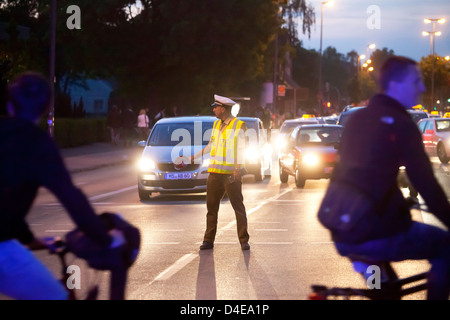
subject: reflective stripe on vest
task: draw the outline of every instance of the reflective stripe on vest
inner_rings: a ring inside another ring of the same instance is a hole
[[[233,173],[237,159],[237,147],[239,134],[244,122],[235,118],[226,126],[224,130],[220,131],[220,126],[221,120],[216,120],[213,126],[213,131],[211,137],[211,147],[210,160],[208,170],[208,172],[227,174]]]

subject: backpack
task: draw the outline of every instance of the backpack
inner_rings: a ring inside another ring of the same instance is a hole
[[[363,242],[372,227],[377,224],[391,194],[390,189],[381,203],[377,203],[372,196],[354,185],[347,182],[333,180],[329,184],[318,211],[318,218],[322,225],[331,231],[332,234],[338,237],[341,241],[354,243]]]

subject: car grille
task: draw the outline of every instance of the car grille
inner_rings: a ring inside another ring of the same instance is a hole
[[[160,187],[166,189],[191,189],[197,186],[199,186],[206,185],[206,181],[207,180],[204,179],[200,180],[149,180],[143,181],[145,186],[158,187]]]
[[[173,163],[158,163],[158,168],[160,171],[171,172],[190,171],[194,171],[198,169],[199,168],[199,164],[189,164],[185,165],[185,167],[178,169],[175,168]]]

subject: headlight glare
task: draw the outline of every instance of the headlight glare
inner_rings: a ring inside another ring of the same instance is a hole
[[[144,172],[154,170],[156,167],[155,163],[153,160],[144,158],[141,158],[138,163],[138,166],[139,170]]]
[[[302,158],[302,163],[309,166],[316,166],[319,162],[320,161],[318,156],[315,154],[305,154]]]

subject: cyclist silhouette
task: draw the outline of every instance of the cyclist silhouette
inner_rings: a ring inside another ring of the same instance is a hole
[[[117,232],[109,234],[106,226],[96,214],[83,193],[73,184],[54,141],[44,130],[39,129],[37,125],[41,117],[48,112],[52,93],[48,80],[39,73],[25,72],[11,81],[8,87],[7,117],[0,117],[0,195],[0,293],[15,299],[67,299],[67,291],[45,266],[28,250],[42,247],[43,243],[34,236],[25,219],[37,194],[38,188],[42,186],[54,193],[76,224],[87,236],[107,250],[123,244],[123,237]]]
[[[431,163],[424,150],[422,138],[416,124],[406,110],[418,104],[418,99],[425,89],[417,63],[409,58],[396,56],[388,59],[380,69],[379,80],[380,93],[373,96],[367,107],[357,111],[349,120],[344,130],[339,151],[340,161],[335,169],[332,180],[351,183],[372,196],[379,204],[387,198],[383,212],[380,213],[378,221],[365,230],[357,230],[365,236],[354,243],[350,234],[332,232],[332,237],[338,252],[344,256],[363,256],[373,261],[401,261],[409,259],[427,259],[431,264],[428,280],[427,299],[448,299],[450,288],[450,233],[446,230],[412,220],[409,207],[397,185],[397,177],[400,166],[404,166],[410,181],[423,198],[430,211],[448,228],[450,227],[450,207],[446,195],[434,175]]]

